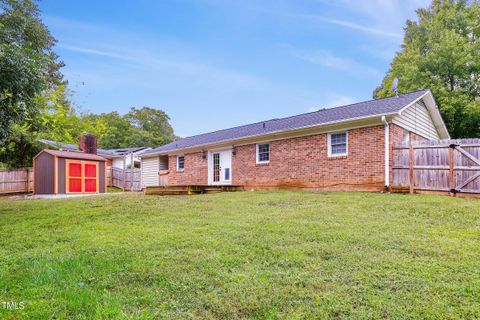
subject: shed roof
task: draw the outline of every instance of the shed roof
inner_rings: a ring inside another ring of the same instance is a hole
[[[286,131],[304,128],[312,126],[321,125],[371,117],[375,116],[396,114],[405,107],[424,96],[430,90],[423,90],[386,98],[372,100],[326,109],[321,109],[317,111],[278,119],[273,119],[236,127],[193,136],[182,139],[148,151],[141,155],[145,156],[164,153],[172,151],[201,146],[248,137],[259,136],[270,133]]]
[[[106,149],[100,149],[102,148],[97,149],[97,154],[108,158],[115,157],[122,157],[126,155],[147,149],[147,147],[132,147],[128,148]],[[52,147],[57,148],[63,150],[75,152],[81,152],[79,148],[75,145],[46,139],[39,139],[37,140]]]
[[[69,151],[63,151],[55,150],[45,149],[38,154],[45,152],[58,157],[65,158],[83,160],[102,161],[106,161],[106,159],[100,156],[93,154],[84,153]]]

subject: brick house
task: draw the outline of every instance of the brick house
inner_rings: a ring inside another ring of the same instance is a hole
[[[250,189],[299,188],[363,190],[382,190],[390,185],[392,162],[391,156],[393,143],[414,139],[449,139],[449,134],[431,92],[426,90],[386,98],[367,101],[279,119],[274,119],[185,138],[151,150],[142,154],[142,186],[177,185],[242,185]]]

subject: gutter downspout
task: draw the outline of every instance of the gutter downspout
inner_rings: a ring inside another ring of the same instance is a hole
[[[390,151],[389,153],[390,147],[390,143],[389,134],[390,136],[389,124],[387,121],[385,116],[381,116],[381,120],[384,125],[385,131],[384,129],[385,135],[384,139],[385,141],[385,151],[384,149],[385,155],[385,188],[388,192],[389,185],[389,183],[390,175],[389,177],[390,161]]]

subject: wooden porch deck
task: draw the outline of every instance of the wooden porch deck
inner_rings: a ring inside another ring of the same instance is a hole
[[[210,193],[229,192],[242,191],[244,190],[243,186],[237,185],[224,185],[220,186],[202,185],[179,185],[175,186],[160,186],[146,187],[144,191],[145,195],[186,195],[201,194]]]

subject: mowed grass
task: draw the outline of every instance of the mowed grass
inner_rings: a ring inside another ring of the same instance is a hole
[[[321,193],[294,191],[272,191],[165,197],[136,194],[119,194],[71,199],[19,201],[0,200],[0,301],[24,301],[25,309],[13,311],[0,307],[0,318],[73,318],[77,319],[104,318],[214,318],[218,319],[235,318],[270,319],[283,318],[402,318],[480,318],[480,200],[433,196],[362,193]]]

